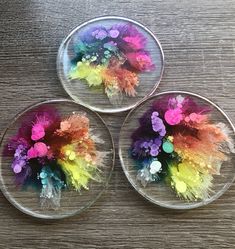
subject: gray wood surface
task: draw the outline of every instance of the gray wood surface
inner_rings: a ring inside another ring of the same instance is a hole
[[[164,49],[166,62],[164,75],[158,91],[173,90],[186,90],[201,94],[213,100],[228,113],[234,123],[235,121],[235,89],[235,0],[183,0],[179,1],[173,0],[115,0],[111,1],[105,0],[26,0],[18,1],[0,0],[0,134],[16,113],[29,105],[39,101],[68,96],[63,90],[56,75],[56,58],[57,50],[62,39],[73,27],[90,18],[110,14],[127,16],[145,24],[157,35]],[[0,248],[85,248],[128,248],[158,248],[162,249],[201,248],[210,249],[235,248],[235,186],[215,202],[205,207],[185,212],[178,212],[159,208],[146,201],[135,192],[126,179],[117,158],[114,172],[109,188],[99,201],[88,210],[80,216],[53,222],[43,222],[24,215],[17,210],[0,194]],[[126,113],[112,115],[103,115],[114,137],[117,147],[118,132]]]

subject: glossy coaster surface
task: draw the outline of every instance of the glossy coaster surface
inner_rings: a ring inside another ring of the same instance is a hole
[[[57,60],[57,70],[59,78],[64,88],[71,97],[76,101],[98,112],[112,113],[124,111],[131,109],[134,105],[154,92],[158,86],[162,76],[164,64],[164,55],[160,43],[150,30],[141,24],[127,18],[112,16],[108,16],[93,19],[82,24],[74,29],[65,39],[59,48]]]
[[[199,207],[207,204],[215,200],[225,192],[231,185],[235,178],[235,130],[233,125],[225,113],[217,106],[212,102],[205,98],[192,93],[179,91],[171,91],[152,96],[135,107],[129,114],[125,120],[120,133],[119,144],[119,154],[122,166],[126,176],[132,185],[142,196],[155,204],[165,207],[175,209],[187,209]]]
[[[112,138],[107,127],[99,115],[83,106],[72,101],[66,100],[54,100],[35,104],[16,116],[12,123],[10,123],[5,132],[1,142],[0,173],[0,183],[2,192],[12,205],[21,211],[27,214],[38,218],[51,219],[59,219],[81,213],[96,201],[106,187],[110,178],[114,164],[114,150]]]

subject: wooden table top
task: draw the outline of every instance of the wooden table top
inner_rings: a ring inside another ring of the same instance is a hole
[[[151,29],[157,36],[161,42],[165,53],[165,72],[157,92],[172,90],[182,90],[195,92],[209,98],[223,108],[235,123],[235,49],[235,2],[231,0],[197,0],[193,1],[157,0],[98,0],[54,0],[17,0],[1,0],[0,5],[0,134],[17,112],[38,101],[59,98],[69,98],[61,86],[56,73],[56,57],[58,48],[63,38],[75,26],[91,18],[104,15],[122,15],[139,21]],[[235,248],[235,189],[234,185],[220,198],[208,206],[184,212],[179,212],[165,209],[155,206],[144,199],[131,187],[122,170],[117,156],[114,172],[108,189],[103,195],[90,209],[79,216],[57,221],[45,221],[37,220],[23,214],[15,208],[0,194],[0,248],[60,248],[90,248],[109,248],[143,248],[178,249],[201,248],[210,249]],[[120,127],[127,113],[111,115],[102,115],[111,130],[117,147],[117,143]]]

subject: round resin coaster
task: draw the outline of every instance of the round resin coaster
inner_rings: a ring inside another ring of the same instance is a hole
[[[1,189],[6,198],[17,208],[21,211],[27,214],[38,218],[53,219],[63,218],[77,214],[83,211],[96,201],[106,187],[111,175],[114,164],[114,150],[112,138],[107,127],[101,118],[97,114],[83,106],[72,101],[64,100],[55,100],[40,103],[30,107],[20,114],[16,116],[12,123],[10,123],[5,132],[1,142],[0,173],[0,183]]]
[[[217,106],[207,99],[193,93],[172,91],[163,93],[153,96],[142,102],[131,111],[127,117],[123,125],[120,133],[119,148],[119,155],[123,169],[128,179],[133,186],[143,197],[156,204],[164,207],[176,209],[187,209],[194,208],[208,204],[219,197],[228,189],[235,179],[235,128],[225,113]]]
[[[150,95],[155,91],[161,79],[164,65],[164,55],[160,43],[150,30],[138,22],[125,18],[113,16],[108,16],[93,19],[82,24],[75,28],[65,39],[59,48],[57,60],[57,70],[59,78],[64,88],[71,97],[76,101],[98,112],[112,113],[124,111],[131,109],[136,103]]]

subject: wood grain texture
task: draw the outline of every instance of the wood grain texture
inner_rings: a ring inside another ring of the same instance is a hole
[[[158,0],[75,0],[31,0],[17,1],[0,0],[0,134],[15,114],[29,105],[39,101],[68,96],[63,90],[56,75],[56,56],[59,45],[63,38],[71,29],[87,19],[103,15],[121,15],[132,18],[145,24],[157,35],[164,49],[166,62],[164,76],[157,91],[174,90],[184,90],[198,93],[211,99],[224,109],[235,123],[235,69],[235,7],[234,0],[198,0],[192,1]],[[146,201],[135,192],[126,179],[117,158],[114,172],[109,188],[99,201],[86,212],[80,216],[53,222],[45,222],[33,219],[21,213],[9,204],[5,198],[0,194],[0,248],[60,248],[105,249],[134,248],[187,249],[191,248],[212,249],[235,248],[235,186],[215,202],[205,207],[185,212],[178,212],[159,208]],[[126,113],[111,115],[102,115],[107,122],[117,144],[119,130]]]

